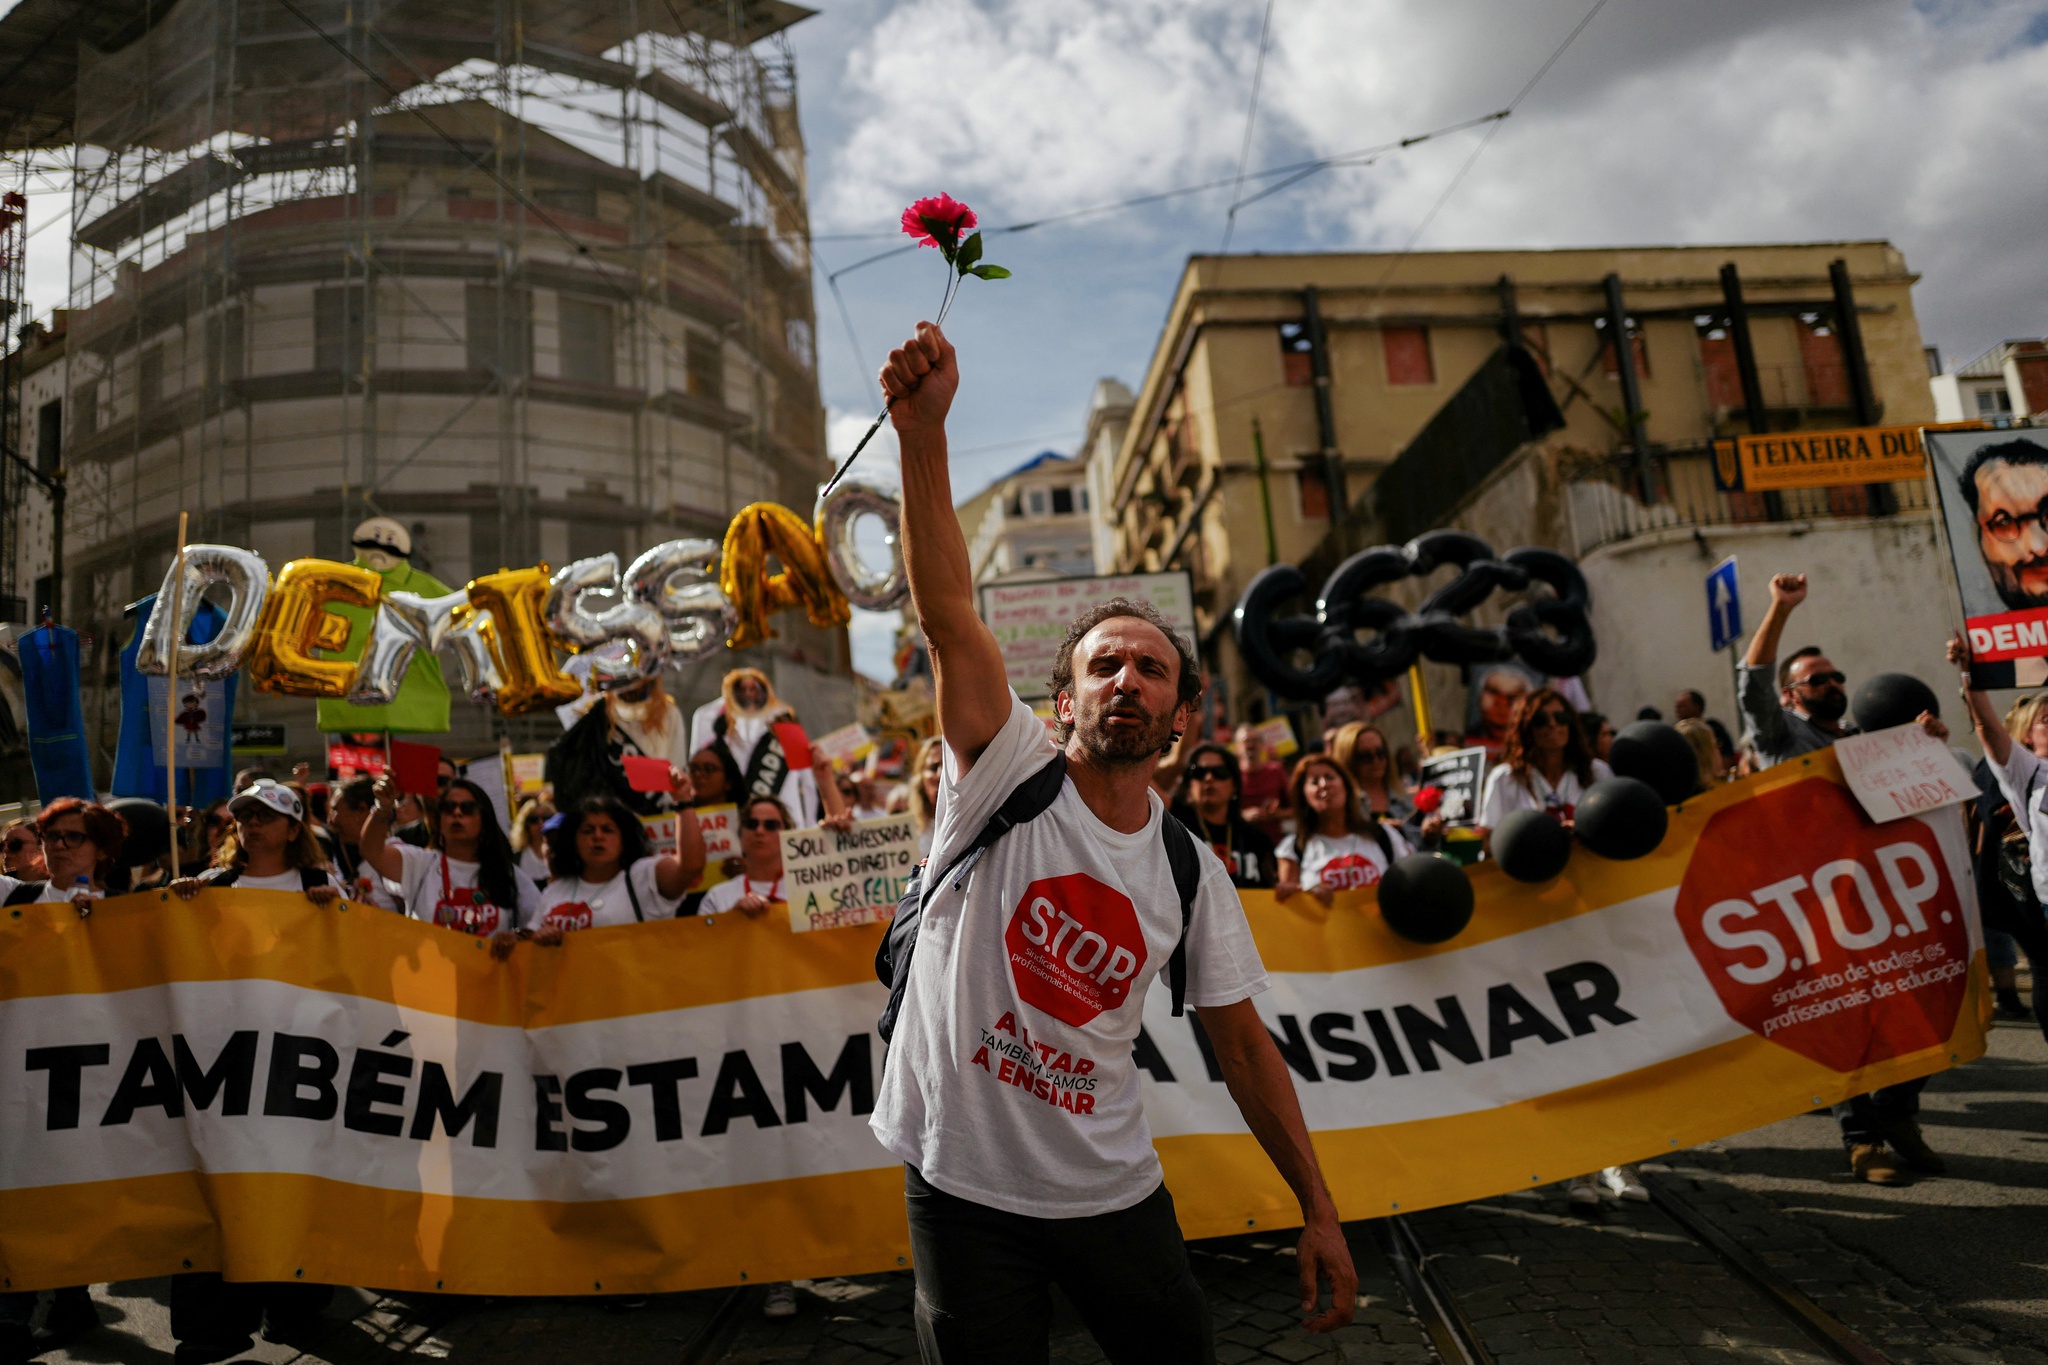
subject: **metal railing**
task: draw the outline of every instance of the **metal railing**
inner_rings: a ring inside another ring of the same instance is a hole
[[[1658,451],[1648,457],[1656,499],[1647,505],[1637,496],[1637,468],[1634,456],[1622,455],[1583,468],[1571,478],[1566,488],[1575,553],[1581,556],[1601,546],[1667,530],[1701,527],[1864,519],[1882,516],[1923,514],[1932,509],[1932,493],[1925,480],[1766,492],[1724,491],[1716,486],[1713,452],[1708,448]]]

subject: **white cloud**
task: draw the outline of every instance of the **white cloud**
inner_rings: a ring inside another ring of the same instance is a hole
[[[1923,0],[1919,3],[1637,0],[1608,6],[1499,134],[1420,244],[1538,246],[1891,237],[1925,276],[1917,301],[1925,334],[1955,356],[2005,336],[2048,332],[2048,258],[2038,249],[2048,181],[2028,171],[2048,154],[2048,29],[2032,6],[1994,0]],[[1242,134],[1260,7],[1237,0],[986,0],[873,3],[849,40],[805,57],[828,97],[811,105],[814,193],[821,227],[882,229],[908,198],[943,187],[999,222],[1233,173]],[[1279,0],[1252,163],[1256,167],[1365,147],[1501,107],[1586,11],[1585,0],[1536,0],[1512,6],[1408,0]],[[1392,155],[1371,169],[1328,173],[1243,211],[1237,249],[1386,248],[1403,244],[1481,135],[1473,131]],[[1088,258],[1144,250],[1149,258],[1216,248],[1226,203],[1214,196],[1031,235],[1033,250],[1058,242],[1065,269],[1048,276],[1042,257],[1026,288],[1055,291],[1074,277],[1073,317],[1096,321],[1106,306]],[[1067,404],[1086,381],[1062,374],[1036,401]],[[1113,322],[1124,333],[1147,337],[1165,292],[1148,316]],[[1146,357],[1136,352],[1119,367],[1133,378]]]

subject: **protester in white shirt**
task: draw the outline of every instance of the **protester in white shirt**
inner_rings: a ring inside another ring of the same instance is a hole
[[[502,958],[515,942],[517,925],[537,910],[540,894],[530,879],[523,876],[487,793],[468,779],[454,779],[440,797],[430,847],[422,849],[387,837],[398,791],[388,774],[377,785],[378,808],[362,831],[362,859],[384,876],[400,885],[408,916],[492,940],[493,954]]]
[[[931,852],[943,771],[944,747],[942,738],[935,736],[921,742],[909,767],[909,803],[919,835],[920,855],[927,858]]]
[[[1518,704],[1505,743],[1502,762],[1487,775],[1476,828],[1490,848],[1490,832],[1509,815],[1522,810],[1543,810],[1570,829],[1579,803],[1590,786],[1614,775],[1606,763],[1594,757],[1574,708],[1557,690],[1545,686],[1525,695]]]
[[[674,917],[680,901],[695,885],[704,865],[703,843],[695,818],[678,819],[678,852],[656,856],[650,853],[643,823],[617,798],[599,795],[585,798],[560,831],[553,860],[555,874],[542,890],[532,919],[522,917],[520,927],[542,945],[558,944],[566,932]]]
[[[1376,885],[1394,860],[1413,851],[1397,830],[1365,813],[1356,784],[1344,766],[1334,758],[1316,754],[1298,763],[1289,784],[1295,827],[1275,850],[1280,872],[1274,894],[1283,901],[1303,889],[1327,906],[1338,891]]]
[[[42,808],[35,821],[43,843],[47,879],[39,882],[0,875],[0,905],[67,902],[73,904],[81,918],[90,915],[94,901],[109,893],[110,880],[121,875],[116,861],[127,836],[127,826],[120,816],[101,805],[75,797],[61,797]]]
[[[306,817],[301,798],[291,787],[266,778],[259,779],[237,794],[228,805],[235,826],[216,853],[214,866],[196,876],[179,878],[170,888],[187,900],[205,886],[298,892],[320,906],[334,905],[344,891]]]
[[[797,826],[788,808],[777,798],[758,797],[742,806],[740,825],[741,872],[708,890],[695,912],[704,915],[736,910],[755,918],[785,899],[782,833]],[[822,828],[843,830],[852,824],[851,810],[824,817]]]
[[[1014,790],[1053,759],[1055,738],[1007,684],[1002,648],[976,612],[969,556],[952,500],[944,421],[960,379],[953,348],[936,328],[923,323],[882,372],[903,461],[902,541],[915,612],[930,649],[945,756],[929,886],[871,1126],[883,1145],[904,1161],[919,1343],[927,1364],[1047,1359],[1050,1285],[1059,1284],[1110,1359],[1173,1362],[1213,1359],[1213,1334],[1145,1120],[1144,1089],[1133,1057],[1147,990],[1183,940],[1183,911],[1166,850],[1165,807],[1150,785],[1156,759],[1194,722],[1202,686],[1198,659],[1155,608],[1119,599],[1083,613],[1062,642],[1051,681],[1066,772],[1044,814],[1007,830],[964,875],[942,876]],[[1352,1320],[1357,1278],[1286,1067],[1251,998],[1268,985],[1239,900],[1219,859],[1198,856],[1200,880],[1185,924],[1185,1001],[1198,1011],[1210,1052],[1245,1120],[1299,1200],[1304,1226],[1295,1257],[1307,1311],[1326,1280],[1334,1302],[1306,1325],[1327,1332]]]
[[[545,828],[548,820],[556,814],[554,806],[544,798],[533,798],[519,805],[510,836],[510,844],[517,856],[520,870],[538,886],[544,886],[552,876],[548,860],[549,842]]]

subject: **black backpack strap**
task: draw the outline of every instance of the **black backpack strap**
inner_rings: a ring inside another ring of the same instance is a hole
[[[1191,833],[1179,820],[1167,815],[1162,818],[1162,832],[1169,864],[1180,903],[1181,931],[1167,968],[1173,1016],[1184,1016],[1187,978],[1187,938],[1191,923],[1194,902],[1199,889],[1202,871],[1201,854]]]
[[[644,923],[645,919],[633,885],[632,871],[634,866],[630,864],[625,867],[623,872],[627,894],[634,913],[636,922]]]
[[[12,889],[1,903],[9,907],[34,903],[38,900],[47,885],[46,881],[31,881],[21,883]]]
[[[875,963],[878,979],[890,988],[890,996],[877,1027],[885,1042],[890,1038],[905,995],[924,905],[932,893],[950,881],[958,887],[984,852],[1012,829],[1042,815],[1058,797],[1067,777],[1065,753],[1056,751],[1050,759],[1014,789],[968,845],[936,874],[928,865],[920,865],[906,886],[896,912],[877,949]]]
[[[230,867],[215,867],[203,870],[196,879],[209,887],[222,888],[232,887],[239,878],[241,870]]]

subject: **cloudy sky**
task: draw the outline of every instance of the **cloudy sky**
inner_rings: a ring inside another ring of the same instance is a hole
[[[1915,294],[1924,336],[1956,364],[2006,337],[2048,334],[2048,6],[1983,0],[1610,1],[1492,140],[1419,239],[1420,249],[1890,238],[1924,277]],[[1264,7],[1259,0],[810,0],[822,13],[794,29],[810,158],[824,384],[838,442],[851,440],[872,410],[868,375],[891,342],[933,309],[943,278],[934,253],[896,257],[840,279],[861,351],[856,357],[823,276],[893,244],[833,236],[886,231],[909,198],[945,189],[998,225],[1236,174]],[[1218,249],[1231,196],[1228,190],[988,240],[988,257],[1017,271],[1012,282],[968,285],[949,330],[964,349],[966,390],[956,411],[957,489],[963,494],[1044,447],[1070,447],[1096,377],[1140,378],[1186,255]],[[1249,164],[1255,170],[1391,141],[1502,108],[1589,10],[1590,0],[1277,0]],[[1240,213],[1235,250],[1398,249],[1407,243],[1484,131],[1448,135],[1363,167],[1324,173]]]

